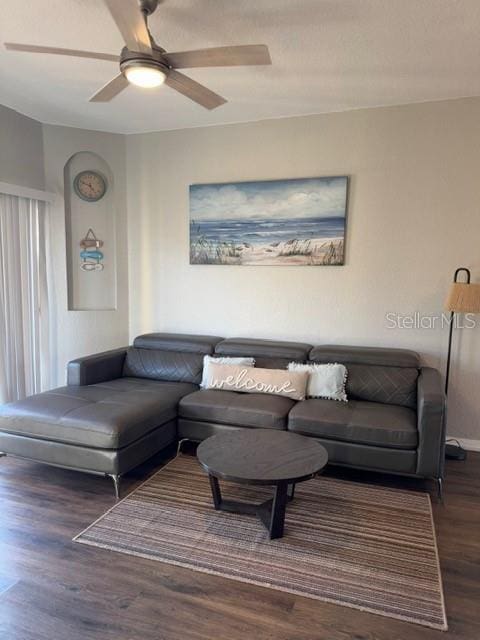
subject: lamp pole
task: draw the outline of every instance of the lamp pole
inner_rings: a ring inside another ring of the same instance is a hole
[[[454,321],[455,311],[452,310],[450,314],[449,338],[448,345],[448,352],[446,369],[445,390],[445,395],[448,395],[448,391],[450,371],[452,340]],[[470,284],[471,276],[470,270],[467,268],[458,268],[455,272],[453,281],[455,284],[458,280],[458,276],[461,271],[466,272],[466,284]]]

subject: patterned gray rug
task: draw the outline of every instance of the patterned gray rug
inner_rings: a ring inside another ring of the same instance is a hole
[[[80,543],[155,560],[324,601],[346,606],[443,630],[447,630],[447,624],[430,499],[427,493],[404,491],[321,477],[297,485],[295,499],[288,505],[284,538],[272,541],[256,517],[214,511],[207,477],[194,456],[180,455],[73,539]],[[271,489],[246,487],[222,483],[223,497],[260,503],[271,495]]]

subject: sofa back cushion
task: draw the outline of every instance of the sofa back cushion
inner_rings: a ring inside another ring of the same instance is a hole
[[[167,381],[184,382],[188,382],[198,384],[201,382],[203,365],[203,355],[197,354],[147,349],[141,349],[133,347],[128,349],[123,370],[123,376],[145,378]]]
[[[203,360],[204,355],[209,355],[213,353],[215,345],[221,338],[210,336],[199,336],[182,334],[153,333],[140,336],[134,339],[134,346],[128,348],[123,369],[123,376],[145,378],[168,381],[181,382],[200,383],[202,378]]]
[[[289,363],[293,361],[298,362],[306,362],[308,355],[312,348],[311,345],[303,343],[243,338],[229,338],[218,343],[215,347],[215,355],[222,356],[249,356],[255,358],[255,366],[260,368],[279,369],[286,369]]]
[[[348,371],[346,389],[348,398],[416,408],[418,370],[410,368],[386,367],[368,365],[351,364],[347,365]]]
[[[321,363],[336,362],[346,365],[348,372],[346,391],[349,399],[362,400],[402,406],[416,409],[417,397],[417,382],[419,373],[420,361],[418,354],[412,351],[400,349],[389,349],[327,345],[313,348],[308,358],[313,362]]]

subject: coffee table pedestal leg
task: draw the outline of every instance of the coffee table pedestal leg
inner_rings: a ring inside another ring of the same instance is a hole
[[[287,483],[281,483],[276,486],[271,511],[270,525],[269,529],[270,539],[275,539],[283,537],[284,530],[285,512],[287,503],[288,485]]]
[[[291,483],[293,484],[288,485],[288,500],[292,500],[294,499],[295,491],[295,483]]]
[[[289,484],[286,482],[275,485],[273,498],[259,505],[230,500],[223,500],[218,479],[214,476],[209,474],[209,479],[214,507],[216,510],[253,515],[257,516],[268,530],[270,539],[282,538],[284,531],[284,524],[287,501],[292,498],[292,489],[289,496]]]
[[[220,489],[218,479],[212,475],[209,474],[209,478],[211,489],[214,506],[215,510],[221,510],[222,498]]]

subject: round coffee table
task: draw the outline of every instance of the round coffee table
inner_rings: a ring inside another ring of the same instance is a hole
[[[295,484],[312,478],[325,467],[328,461],[327,451],[321,444],[310,438],[286,431],[248,428],[240,430],[234,430],[209,437],[198,446],[197,455],[199,462],[208,473],[212,493],[214,508],[218,510],[257,515],[269,532],[271,539],[283,537],[286,504],[294,497]],[[242,484],[255,485],[271,485],[275,487],[274,498],[258,505],[222,499],[218,479]]]

